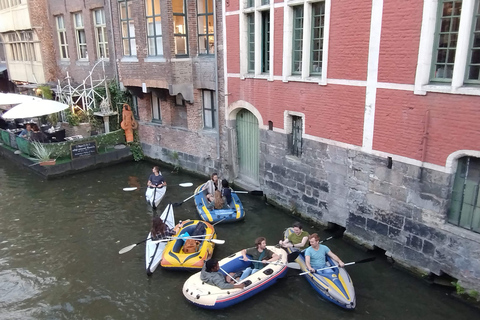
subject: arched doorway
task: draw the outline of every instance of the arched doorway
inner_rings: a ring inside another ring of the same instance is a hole
[[[258,183],[259,165],[259,126],[258,121],[255,115],[246,109],[243,109],[237,113],[236,118],[237,153],[238,157],[239,177],[249,178]]]

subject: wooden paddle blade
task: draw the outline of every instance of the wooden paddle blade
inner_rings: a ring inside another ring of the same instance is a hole
[[[137,244],[134,244],[130,245],[121,249],[119,252],[119,254],[123,254],[132,250]]]
[[[126,187],[128,188],[123,188],[123,191],[133,191],[139,189],[136,187]]]

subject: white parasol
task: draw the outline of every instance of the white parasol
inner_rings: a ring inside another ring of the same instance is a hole
[[[2,117],[6,119],[17,119],[37,117],[50,114],[59,112],[70,107],[66,104],[65,104],[52,100],[48,100],[35,98],[29,101],[24,102],[19,104],[3,114]]]
[[[27,95],[8,93],[0,93],[0,105],[13,105],[18,104],[29,101],[36,100],[42,100],[39,98],[37,98],[33,96]]]

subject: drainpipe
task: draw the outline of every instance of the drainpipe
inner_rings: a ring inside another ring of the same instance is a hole
[[[430,110],[426,110],[424,118],[424,130],[422,140],[422,158],[421,156],[422,165],[420,173],[420,180],[422,180],[423,176],[424,163],[426,158],[427,146],[428,137],[429,133],[429,120]]]
[[[217,160],[221,159],[220,158],[220,131],[219,114],[220,110],[218,102],[219,98],[218,87],[218,54],[217,39],[218,35],[217,22],[217,17],[216,10],[217,2],[218,1],[214,0],[213,10],[214,22],[214,52],[215,50],[214,58],[215,80],[215,104],[217,111],[215,114],[215,121],[217,125],[217,135],[216,139],[217,151],[216,149],[217,156]]]
[[[113,57],[110,53],[110,58],[112,61],[114,65],[113,69],[114,73],[114,77],[117,83],[119,83],[118,69],[118,65],[116,57],[117,57],[116,52],[115,36],[113,30],[113,14],[112,9],[111,2],[112,1],[108,0],[104,2],[107,2],[109,10],[110,19],[111,37],[113,49]]]

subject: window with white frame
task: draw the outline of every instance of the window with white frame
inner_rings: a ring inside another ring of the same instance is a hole
[[[215,128],[215,113],[216,111],[215,106],[214,91],[208,90],[202,90],[203,110],[204,128],[207,129],[211,129]]]
[[[55,16],[57,31],[59,45],[60,57],[61,60],[69,60],[68,45],[67,39],[66,30],[64,22],[64,17],[63,15]]]
[[[172,0],[172,7],[174,23],[174,31],[175,53],[178,56],[188,56],[188,40],[187,23],[186,4],[186,0]]]
[[[198,39],[199,54],[214,54],[214,28],[213,5],[213,0],[197,0]]]
[[[148,51],[148,56],[163,56],[162,28],[161,23],[161,15],[160,0],[146,0],[146,11],[147,29]]]
[[[283,76],[286,81],[291,75],[297,80],[320,81],[320,83],[326,83],[326,71],[328,52],[328,38],[331,0],[315,1],[306,1],[296,1],[290,4],[285,7],[284,43],[283,68]]]
[[[269,74],[272,69],[271,53],[273,49],[272,32],[271,34],[273,11],[269,0],[248,0],[240,3],[244,6],[242,9],[243,13],[241,23],[241,46],[246,48],[246,52],[241,56],[241,73],[251,73],[256,75],[263,74]]]
[[[448,222],[457,226],[480,233],[480,163],[480,159],[473,157],[463,157],[458,160],[457,169],[452,190],[451,201],[448,216]]]
[[[0,0],[0,10],[6,9],[12,7],[14,7],[21,4],[26,4],[27,2],[27,0]]]
[[[77,55],[79,60],[88,60],[86,37],[84,25],[83,17],[81,13],[73,13],[76,42],[77,48]]]
[[[424,95],[427,91],[474,94],[480,95],[480,89],[474,85],[480,84],[480,13],[479,0],[424,0],[424,10],[415,84],[415,93]]]
[[[156,122],[160,123],[162,122],[161,111],[161,100],[159,96],[157,94],[153,93],[152,94],[152,122]]]
[[[132,17],[132,0],[119,0],[120,20],[122,38],[123,52],[123,56],[137,56],[136,47],[135,32],[134,21]]]
[[[100,59],[109,57],[106,23],[105,16],[104,8],[100,8],[93,11],[95,34],[96,43],[97,57]]]
[[[5,44],[6,50],[7,60],[16,61],[40,61],[40,45],[38,39],[36,35],[33,31],[23,31],[17,32],[4,33]]]

